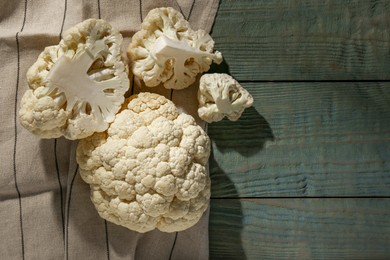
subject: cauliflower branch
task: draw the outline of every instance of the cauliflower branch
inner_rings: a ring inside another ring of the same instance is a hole
[[[19,114],[21,124],[35,134],[43,138],[53,138],[64,136],[69,139],[80,139],[97,132],[105,131],[124,101],[124,94],[130,85],[127,74],[128,70],[126,65],[121,56],[120,47],[123,37],[106,22],[102,20],[88,19],[65,32],[63,40],[56,46],[47,47],[41,54],[36,62],[27,72],[27,79],[31,89],[26,92],[22,99]]]
[[[210,195],[210,181],[206,170],[206,166],[210,151],[210,142],[208,136],[192,117],[186,114],[179,114],[174,104],[163,96],[144,92],[130,98],[126,109],[117,114],[115,119],[106,132],[98,133],[80,141],[77,150],[77,160],[80,166],[81,177],[91,186],[91,198],[100,216],[114,223],[139,232],[146,232],[157,228],[162,231],[169,232],[184,230],[196,224],[207,208]]]
[[[142,30],[136,33],[133,37],[128,49],[128,55],[133,63],[133,73],[144,81],[146,86],[153,87],[163,82],[165,88],[174,89],[182,89],[187,87],[195,81],[197,75],[208,70],[212,62],[219,63],[223,60],[221,53],[217,51],[213,53],[214,42],[209,34],[202,30],[195,31],[190,28],[189,24],[179,12],[172,8],[156,8],[149,12],[142,25]]]
[[[198,101],[199,105],[198,114],[200,118],[209,123],[219,121],[223,119],[226,116],[229,120],[234,121],[238,120],[244,110],[253,105],[253,98],[248,91],[241,86],[237,81],[227,74],[216,74],[206,74],[201,77],[198,93]]]

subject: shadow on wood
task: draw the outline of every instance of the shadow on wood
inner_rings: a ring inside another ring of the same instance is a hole
[[[223,61],[219,64],[212,63],[210,67],[210,70],[206,73],[225,73],[230,75],[230,71],[229,66],[225,60],[224,58]]]
[[[254,107],[247,108],[238,121],[230,121],[226,119],[222,120],[222,121],[210,124],[208,128],[209,137],[215,142],[219,151],[223,153],[231,151],[236,151],[242,155],[248,157],[254,154],[262,149],[266,141],[273,141],[274,137],[272,129],[266,119],[258,113]]]
[[[219,203],[223,201],[213,197],[213,184],[218,183],[218,186],[224,186],[226,191],[227,196],[239,197],[234,184],[218,165],[214,158],[213,153],[212,153],[209,160],[210,164],[211,187],[212,193],[210,217],[209,223],[210,249],[210,259],[247,259],[242,244],[241,235],[243,228],[243,216],[241,203],[239,199],[232,199],[230,200],[232,207],[221,210],[224,205]],[[230,217],[228,219],[221,217],[221,215]]]

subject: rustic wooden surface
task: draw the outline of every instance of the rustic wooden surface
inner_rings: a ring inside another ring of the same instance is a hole
[[[241,119],[235,123],[225,120],[209,126],[209,133],[213,140],[213,156],[210,170],[212,174],[213,197],[297,196],[390,196],[390,102],[390,83],[246,83],[242,84],[253,94],[255,101],[254,106],[246,111]],[[234,183],[235,188],[229,186],[229,182]]]
[[[390,2],[386,0],[356,0],[346,1],[334,0],[324,1],[302,0],[221,0],[220,6],[212,33],[217,47],[223,54],[232,74],[239,80],[376,80],[390,79],[389,69],[390,61],[390,21],[389,17],[390,9]]]
[[[385,199],[244,199],[240,200],[222,199],[220,200],[213,200],[210,221],[210,237],[212,242],[211,253],[213,259],[389,259],[390,251],[389,243],[390,221],[390,201]]]
[[[212,184],[212,196],[210,222],[210,259],[390,259],[390,33],[390,1],[358,1],[260,0],[222,0],[212,33],[218,50],[222,51],[225,61],[222,65],[212,67],[212,71],[228,73],[240,81],[254,96],[254,106],[246,111],[237,123],[226,120],[207,126],[213,147],[210,165]]]

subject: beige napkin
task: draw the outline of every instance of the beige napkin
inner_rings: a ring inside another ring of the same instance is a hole
[[[194,29],[210,30],[218,7],[218,0],[125,0],[25,0],[0,2],[0,130],[0,237],[0,259],[176,259],[208,259],[208,211],[196,226],[185,231],[168,234],[156,230],[145,234],[140,234],[105,221],[99,217],[89,198],[89,186],[81,180],[75,160],[75,148],[77,143],[63,139],[51,140],[41,140],[32,135],[19,124],[16,115],[21,97],[28,87],[25,76],[27,69],[31,66],[45,46],[57,44],[63,31],[87,18],[102,18],[109,22],[124,35],[124,50],[131,37],[140,27],[141,21],[152,7],[171,6],[181,11]],[[195,87],[185,90],[172,92],[172,99],[183,110],[193,114],[196,110]],[[165,89],[152,89],[170,98],[171,94]]]

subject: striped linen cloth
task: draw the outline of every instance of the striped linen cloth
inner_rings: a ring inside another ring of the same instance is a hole
[[[165,6],[170,6],[180,10],[190,23],[193,29],[202,29],[210,31],[218,6],[218,0],[82,0],[18,0],[12,1],[0,0],[0,118],[1,122],[0,135],[0,259],[148,259],[208,259],[208,211],[196,226],[185,231],[173,233],[163,233],[157,230],[141,234],[110,223],[99,217],[89,197],[89,186],[81,180],[75,158],[75,150],[77,143],[63,139],[40,140],[23,128],[18,122],[17,114],[21,97],[28,88],[25,76],[27,70],[34,62],[45,46],[57,44],[65,30],[88,18],[100,18],[108,21],[124,35],[123,49],[127,47],[131,37],[140,27],[141,22],[151,8]],[[152,90],[170,98],[184,111],[196,115],[196,89],[192,88],[180,91],[173,91],[156,88]],[[206,125],[198,119],[199,124]],[[141,91],[135,88],[134,92]]]

